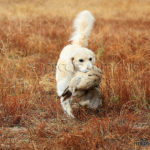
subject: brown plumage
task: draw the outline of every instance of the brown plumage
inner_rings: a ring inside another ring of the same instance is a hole
[[[85,93],[89,90],[99,86],[101,79],[102,73],[100,69],[95,66],[92,69],[85,73],[83,72],[79,72],[75,73],[72,79],[69,84],[69,87],[67,87],[62,96],[66,97],[65,98],[65,99],[71,96],[81,97],[81,96],[85,95]]]

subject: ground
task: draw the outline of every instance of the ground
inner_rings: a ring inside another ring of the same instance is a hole
[[[4,150],[9,149],[13,150],[30,149],[40,150],[44,149],[73,150],[121,150],[139,150],[143,149],[146,150],[150,149],[150,144],[143,145],[140,143],[144,138],[150,143],[150,61],[150,0],[88,0],[84,1],[76,0],[32,0],[0,0],[0,96],[0,149]],[[68,40],[72,32],[72,20],[79,11],[89,9],[96,19],[93,29],[89,38],[89,48],[95,52],[97,60],[96,65],[102,69],[103,75],[101,84],[99,88],[102,94],[103,102],[103,107],[96,111],[93,111],[83,107],[73,110],[77,119],[68,119],[61,109],[59,98],[56,93],[55,69],[58,57],[63,47],[69,43]]]

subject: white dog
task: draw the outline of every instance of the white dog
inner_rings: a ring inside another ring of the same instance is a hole
[[[90,12],[85,10],[85,11],[80,12],[75,19],[73,24],[74,32],[69,40],[73,43],[64,47],[60,55],[59,59],[57,63],[56,70],[56,71],[57,93],[60,98],[62,107],[65,112],[71,117],[74,117],[71,106],[72,98],[68,98],[68,99],[64,101],[64,97],[62,95],[65,90],[68,86],[71,79],[73,75],[76,71],[86,72],[93,67],[93,66],[95,62],[95,56],[91,49],[86,48],[87,44],[88,46],[88,37],[90,33],[93,26],[93,24],[95,20],[91,13]]]

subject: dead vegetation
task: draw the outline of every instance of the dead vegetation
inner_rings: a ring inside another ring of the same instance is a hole
[[[125,150],[132,149],[149,149],[148,145],[144,147],[136,145],[136,141],[142,138],[146,138],[150,141],[150,68],[150,10],[149,1],[136,1],[138,0],[126,1],[114,0],[110,3],[102,0],[100,4],[98,0],[84,2],[74,1],[58,1],[56,2],[47,0],[41,5],[42,1],[20,1],[0,0],[1,8],[0,27],[0,149],[37,149],[75,149],[101,149],[115,149],[121,149]],[[89,46],[96,53],[97,59],[97,66],[102,69],[103,75],[102,83],[100,87],[103,99],[103,107],[99,110],[94,112],[85,108],[74,109],[74,112],[77,119],[73,120],[68,119],[63,113],[55,89],[55,67],[61,49],[66,45],[71,33],[72,17],[78,12],[84,9],[89,9],[96,16],[96,20],[94,28],[90,37]],[[76,3],[77,7],[73,7]]]

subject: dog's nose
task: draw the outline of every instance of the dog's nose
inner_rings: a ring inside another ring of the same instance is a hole
[[[92,65],[90,64],[88,64],[87,67],[87,69],[92,69]]]

